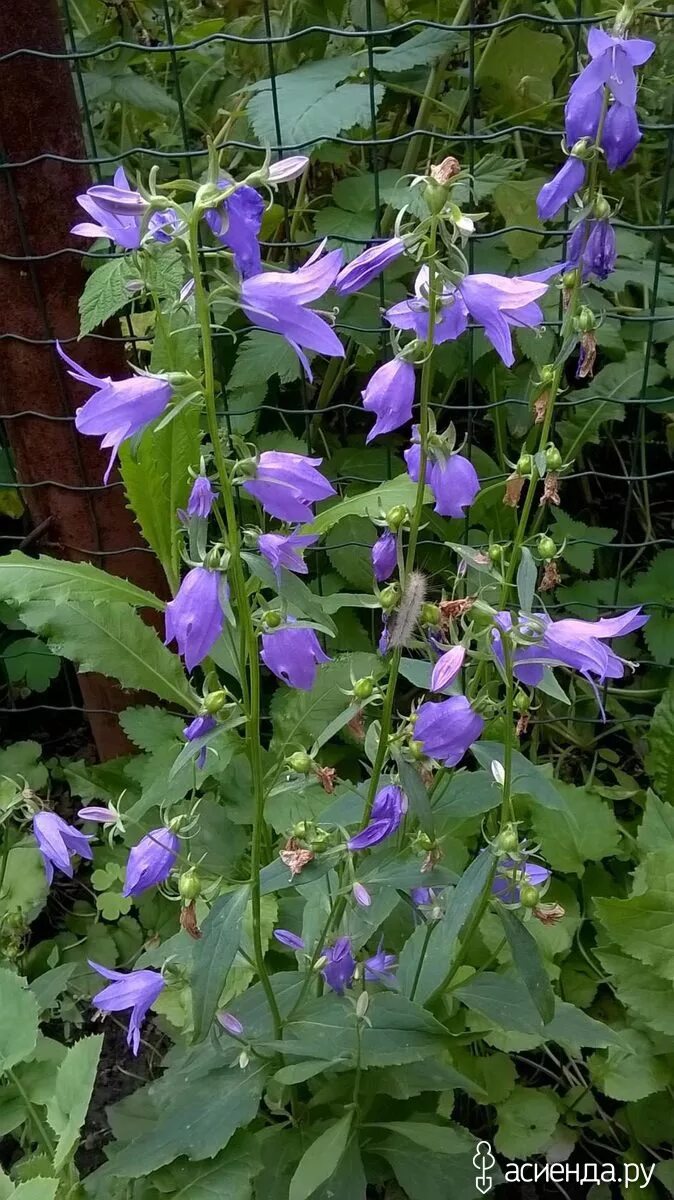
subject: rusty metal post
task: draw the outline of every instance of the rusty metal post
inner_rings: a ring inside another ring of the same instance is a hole
[[[95,440],[78,436],[72,414],[88,393],[68,378],[54,350],[54,340],[75,338],[78,331],[78,301],[85,279],[80,256],[69,249],[83,244],[68,233],[77,213],[74,197],[91,183],[82,133],[82,124],[67,58],[32,57],[21,53],[0,62],[0,253],[0,407],[24,499],[36,527],[46,523],[43,538],[50,551],[73,561],[84,559],[162,595],[167,587],[158,562],[144,545],[129,513],[118,476],[105,488],[101,485],[106,456],[99,454]],[[29,48],[52,54],[66,54],[56,0],[23,0],[0,5],[0,56]],[[130,699],[109,679],[89,674],[80,677],[83,700],[101,759],[128,752],[128,743],[113,714],[93,710],[121,710]],[[96,375],[123,376],[127,371],[123,342],[90,336],[77,346],[76,357]],[[119,328],[111,325],[104,332],[119,337]]]

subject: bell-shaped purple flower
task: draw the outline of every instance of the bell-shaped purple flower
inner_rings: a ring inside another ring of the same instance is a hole
[[[256,190],[247,185],[238,186],[218,207],[206,211],[205,220],[218,241],[232,252],[235,266],[241,278],[245,279],[258,274],[262,268],[260,250],[258,239],[265,207],[263,199]],[[223,190],[232,187],[231,180],[223,179],[217,185]]]
[[[149,237],[156,241],[166,244],[170,243],[179,235],[185,231],[184,223],[173,208],[152,213],[149,219],[147,229]]]
[[[411,898],[414,904],[419,907],[433,904],[435,897],[433,890],[427,887],[413,888],[410,893]]]
[[[387,785],[378,791],[373,804],[368,823],[362,830],[347,842],[348,849],[353,852],[371,848],[388,838],[397,831],[408,808],[407,798],[402,789],[394,785]]]
[[[324,295],[333,285],[342,265],[343,255],[340,249],[323,254],[325,239],[305,264],[293,272],[264,272],[245,279],[241,286],[240,302],[246,317],[256,326],[282,336],[298,355],[308,378],[313,378],[304,349],[331,356],[344,357],[344,348],[329,324],[306,305]]]
[[[624,105],[635,107],[637,90],[635,67],[644,65],[655,51],[655,44],[645,39],[631,39],[612,36],[599,27],[594,27],[589,30],[587,46],[592,59],[571,86],[571,94],[576,96],[593,93],[606,84],[616,100]]]
[[[395,536],[390,530],[386,530],[373,544],[371,554],[371,560],[375,580],[379,583],[385,582],[395,571],[397,564],[397,540]]]
[[[323,651],[314,630],[308,627],[289,626],[263,633],[260,659],[277,677],[289,686],[304,691],[310,691],[314,685],[319,664],[332,661]]]
[[[389,987],[396,987],[396,981],[393,973],[397,965],[397,956],[384,953],[382,940],[375,955],[371,956],[365,960],[364,969],[364,977],[367,982],[376,982]]]
[[[405,246],[404,240],[396,236],[386,241],[370,247],[355,258],[341,270],[335,282],[335,290],[342,295],[348,295],[363,288],[380,274],[390,263],[394,261],[404,252]]]
[[[526,637],[531,637],[536,644],[515,646],[512,654],[513,674],[520,682],[528,686],[537,686],[543,679],[545,662],[548,658],[541,644],[539,627],[523,618],[518,625],[519,632]],[[496,627],[492,631],[492,650],[498,661],[503,665],[504,659],[502,631],[507,634],[513,627],[511,612],[502,611],[495,614]],[[550,619],[538,613],[537,620],[546,625]]]
[[[492,885],[492,894],[502,901],[509,904],[518,904],[520,899],[520,890],[523,885],[535,886],[541,888],[547,883],[551,876],[551,871],[541,865],[530,862],[518,862],[506,857],[499,861]]]
[[[127,862],[124,886],[122,894],[126,896],[138,895],[149,888],[163,883],[171,873],[179,850],[179,841],[175,833],[168,828],[163,827],[154,830],[144,836],[138,844],[131,849]]]
[[[217,722],[212,715],[205,714],[195,717],[183,730],[183,735],[187,741],[191,742],[200,740],[209,734],[216,728]],[[200,770],[205,766],[207,755],[207,748],[205,744],[201,748],[196,758],[196,765]]]
[[[188,517],[206,519],[210,514],[212,507],[218,496],[214,490],[209,479],[205,476],[200,474],[195,479],[191,489],[187,504],[186,513]]]
[[[92,860],[92,854],[88,837],[53,812],[41,810],[33,817],[33,833],[44,864],[47,883],[51,886],[55,867],[61,871],[69,878],[73,877],[74,871],[71,859],[76,854],[85,859]]]
[[[318,535],[301,535],[294,533],[283,535],[272,533],[259,535],[258,548],[260,552],[274,570],[279,580],[282,568],[303,575],[308,573],[308,568],[302,556],[302,551],[306,548],[315,544],[318,539]]]
[[[614,230],[609,220],[601,218],[589,221],[583,220],[575,227],[568,244],[567,268],[582,267],[582,277],[585,281],[593,275],[600,280],[605,280],[614,269],[616,258],[616,239]]]
[[[481,736],[484,726],[484,720],[474,711],[466,697],[458,695],[439,702],[426,701],[419,707],[414,728],[414,738],[421,743],[424,754],[448,766],[456,766],[473,743]]]
[[[107,238],[123,249],[138,249],[141,243],[141,218],[145,203],[139,193],[131,188],[123,168],[119,166],[114,176],[114,183],[108,190],[115,190],[121,194],[126,193],[129,198],[129,206],[126,210],[121,203],[117,211],[113,211],[105,203],[105,194],[101,195],[100,186],[93,187],[83,194],[77,196],[77,201],[92,220],[75,225],[71,230],[74,235],[92,238]]]
[[[332,946],[325,947],[322,952],[322,957],[326,958],[327,962],[321,972],[325,981],[329,988],[339,994],[343,994],[346,988],[351,986],[356,966],[356,962],[353,956],[350,938],[346,937],[339,937]]]
[[[407,299],[392,306],[384,314],[389,323],[396,329],[414,332],[419,339],[427,341],[429,333],[429,295],[430,281],[428,265],[423,265],[415,277],[414,294]],[[466,330],[468,323],[468,310],[459,290],[445,287],[436,297],[435,310],[435,320],[433,328],[433,344],[438,345],[457,338]]]
[[[607,165],[612,172],[626,165],[641,140],[642,135],[634,108],[616,102],[609,108],[605,121],[601,139],[601,144],[606,156]]]
[[[570,155],[553,178],[542,187],[538,194],[537,201],[537,207],[538,215],[541,220],[549,220],[555,217],[558,213],[584,185],[586,176],[586,162],[574,155]]]
[[[75,425],[80,433],[92,436],[102,436],[101,449],[111,449],[110,461],[104,476],[104,483],[108,481],[119,446],[126,440],[138,433],[161,415],[169,402],[173,393],[171,385],[159,376],[148,374],[134,375],[125,380],[113,381],[108,377],[100,378],[93,375],[70,358],[57,341],[57,352],[70,368],[68,372],[75,380],[93,387],[96,391],[85,404],[76,410]]]
[[[243,488],[258,501],[268,515],[290,523],[311,522],[313,518],[312,504],[335,494],[335,490],[325,477],[315,468],[323,463],[321,458],[310,458],[295,453],[276,451],[262,451],[255,464],[255,475],[243,483]]]
[[[464,515],[464,510],[472,504],[480,488],[477,472],[470,461],[459,454],[448,453],[443,449],[431,449],[426,465],[426,482],[431,489],[435,498],[435,511],[441,515],[459,518]],[[421,459],[419,442],[415,441],[404,453],[409,475],[414,482],[418,482]],[[413,436],[418,438],[418,427],[414,426]]]
[[[566,144],[570,148],[583,138],[594,140],[597,134],[603,106],[603,94],[601,89],[595,92],[570,94],[565,107],[565,134]]]
[[[225,590],[226,601],[226,583],[220,573],[199,565],[191,569],[182,581],[177,596],[165,606],[165,645],[175,639],[189,671],[193,670],[208,654],[220,636],[224,625],[223,599],[221,588]]]
[[[434,692],[441,692],[457,677],[461,670],[465,659],[466,650],[463,646],[457,645],[445,652],[435,665],[431,678],[430,690]]]
[[[165,984],[165,980],[160,972],[148,968],[125,973],[107,968],[89,959],[89,966],[99,974],[112,982],[93,997],[92,1004],[102,1012],[110,1013],[131,1009],[128,1029],[127,1042],[135,1056],[139,1053],[141,1027],[149,1008],[155,1003]]]
[[[305,943],[301,937],[288,930],[278,928],[274,930],[273,935],[275,939],[281,944],[293,950],[301,951],[305,949]]]
[[[375,437],[397,429],[411,420],[415,389],[415,374],[413,365],[397,357],[381,365],[374,373],[362,394],[363,406],[366,411],[375,413],[377,420],[367,436],[366,442],[370,443]]]

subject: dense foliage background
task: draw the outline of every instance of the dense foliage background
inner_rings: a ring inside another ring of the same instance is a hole
[[[557,924],[529,926],[559,1000],[554,1034],[546,1033],[512,969],[512,951],[493,912],[473,931],[444,1016],[454,1037],[451,1052],[435,1053],[432,1031],[411,1031],[421,1051],[399,1054],[383,1033],[369,1059],[364,1156],[372,1197],[471,1197],[475,1138],[487,1138],[504,1160],[559,1160],[656,1165],[646,1196],[673,1195],[674,759],[672,469],[674,267],[667,224],[672,141],[669,99],[674,20],[646,11],[638,30],[658,43],[638,93],[644,140],[629,168],[610,177],[620,259],[610,278],[585,290],[600,320],[594,377],[577,380],[571,363],[557,407],[553,438],[565,463],[560,506],[540,509],[532,526],[555,539],[560,579],[547,599],[548,612],[592,619],[612,609],[644,604],[651,621],[621,644],[621,654],[643,664],[633,680],[602,691],[607,720],[602,724],[592,692],[572,679],[563,693],[539,696],[517,759],[516,787],[523,821],[555,875],[546,898],[566,911]],[[194,996],[190,983],[191,954],[215,955],[213,939],[194,943],[180,925],[177,893],[122,896],[124,862],[139,832],[159,825],[159,805],[188,810],[195,794],[192,764],[181,759],[186,686],[132,608],[147,604],[119,586],[117,620],[92,658],[92,614],[98,579],[39,576],[27,560],[0,561],[6,691],[20,707],[39,691],[58,704],[68,701],[59,655],[160,698],[127,707],[120,720],[138,754],[98,765],[86,744],[73,755],[28,737],[0,750],[0,805],[9,809],[30,789],[68,818],[82,804],[120,803],[128,828],[123,842],[97,841],[93,863],[49,892],[32,837],[11,821],[3,826],[0,1001],[0,1133],[13,1184],[0,1178],[0,1195],[25,1200],[79,1196],[80,1174],[93,1195],[150,1200],[184,1195],[283,1200],[305,1146],[303,1115],[321,1132],[349,1101],[340,1072],[314,1081],[310,1062],[338,1057],[340,1029],[297,1024],[298,1062],[266,1083],[264,1115],[249,1132],[228,1136],[257,1112],[259,1090],[233,1087],[236,1055],[215,1062],[213,1038],[188,1051],[210,1025],[209,1008],[232,1006],[249,1030],[260,1020],[247,912],[224,988]],[[599,2],[437,4],[329,3],[246,4],[64,0],[64,25],[82,57],[74,65],[85,98],[88,146],[104,179],[121,159],[131,177],[159,162],[161,180],[204,170],[207,135],[226,123],[230,170],[239,177],[261,162],[266,144],[312,156],[298,191],[278,193],[262,224],[266,262],[295,266],[324,235],[353,258],[374,235],[390,232],[399,209],[422,204],[408,177],[452,153],[465,169],[455,199],[481,218],[468,250],[471,270],[524,275],[564,259],[565,225],[543,226],[536,217],[535,195],[558,164],[564,99],[584,48],[584,23],[606,15]],[[339,495],[313,523],[323,540],[309,556],[305,614],[334,629],[330,663],[309,694],[265,684],[263,734],[266,761],[306,748],[342,780],[335,796],[296,776],[281,779],[266,806],[273,837],[282,838],[299,821],[344,820],[364,762],[375,756],[373,724],[343,717],[352,680],[382,674],[370,555],[381,513],[415,500],[396,435],[368,447],[360,394],[384,344],[381,309],[405,297],[412,276],[405,261],[341,306],[336,327],[348,348],[344,360],[316,361],[314,382],[303,381],[296,357],[274,337],[225,313],[215,349],[224,427],[261,448],[320,453]],[[481,552],[512,539],[518,516],[502,499],[514,462],[535,444],[532,378],[554,357],[561,316],[559,292],[550,289],[545,332],[517,331],[518,364],[507,370],[479,331],[439,348],[434,403],[445,406],[481,478],[482,491],[465,522],[427,514],[416,560],[436,593],[446,584],[449,541]],[[181,564],[173,514],[185,503],[201,435],[197,410],[188,407],[164,430],[121,452],[122,477],[140,528],[174,584]],[[82,336],[113,317],[138,363],[156,371],[193,369],[198,353],[197,330],[179,309],[171,329],[159,325],[148,299],[133,300],[130,263],[99,245],[88,258],[92,273],[81,303]],[[199,781],[200,805],[189,853],[206,878],[229,884],[249,878],[250,766],[233,730]],[[159,967],[170,957],[170,984],[158,998],[138,1062],[125,1063],[124,1031],[113,1016],[99,1034],[87,1002],[100,984],[86,960],[112,967]],[[495,804],[486,751],[434,795],[434,835],[442,840],[442,867],[454,883],[474,857],[484,816]],[[398,947],[414,930],[411,908],[400,895],[418,882],[384,851],[371,856],[362,882],[390,889],[359,915],[361,945],[381,929]],[[276,873],[262,897],[263,936],[275,968],[287,966],[288,954],[270,940],[275,925],[317,931],[325,915],[322,888],[307,902]],[[364,1197],[362,1160],[349,1152],[329,1180],[299,1196]],[[177,254],[164,254],[151,290],[161,303],[174,301],[184,280]],[[426,680],[417,657],[402,661],[402,704]],[[0,495],[9,530],[20,517],[12,487]],[[297,1087],[298,1125],[285,1122],[287,1086]],[[490,747],[502,740],[502,717],[484,733]],[[226,678],[232,651],[224,643],[216,662]],[[471,568],[464,595],[485,582]],[[64,1173],[51,1185],[50,1157]]]

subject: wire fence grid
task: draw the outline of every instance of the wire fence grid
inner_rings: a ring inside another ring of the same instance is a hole
[[[27,44],[0,54],[0,69],[19,58],[28,77],[36,60],[59,60],[69,65],[80,109],[85,152],[80,157],[56,152],[46,144],[39,154],[0,160],[0,184],[15,209],[21,255],[1,253],[0,260],[29,272],[49,260],[97,257],[76,242],[36,254],[20,208],[16,183],[19,172],[57,162],[89,169],[94,182],[108,177],[119,163],[146,172],[153,161],[180,168],[198,178],[207,154],[203,136],[193,126],[180,72],[201,52],[221,47],[224,60],[235,49],[265,51],[275,130],[274,154],[308,152],[319,144],[359,149],[373,177],[375,223],[368,238],[340,236],[340,241],[360,248],[382,234],[381,174],[388,164],[430,163],[453,151],[469,171],[469,209],[477,209],[472,183],[478,157],[489,150],[522,155],[523,136],[556,146],[562,137],[556,108],[546,125],[503,119],[489,122],[482,113],[478,75],[480,57],[489,41],[505,30],[528,28],[556,32],[573,43],[572,68],[577,71],[586,29],[597,20],[582,0],[573,0],[571,16],[538,11],[507,13],[489,20],[491,5],[475,0],[461,4],[459,23],[415,18],[377,28],[375,0],[364,0],[364,28],[341,28],[325,23],[278,33],[278,13],[263,0],[257,29],[249,34],[219,30],[191,39],[182,38],[180,0],[160,0],[153,6],[156,19],[150,38],[140,22],[124,21],[125,35],[101,41],[83,36],[75,0],[59,0],[65,45],[59,52]],[[673,120],[641,121],[645,146],[659,152],[663,166],[656,220],[627,220],[619,212],[615,226],[650,239],[652,275],[643,290],[643,308],[626,313],[608,312],[606,321],[643,332],[643,373],[632,397],[621,400],[627,411],[626,423],[603,440],[602,460],[609,444],[619,470],[581,460],[564,478],[589,490],[606,487],[611,519],[620,525],[613,543],[587,537],[570,539],[570,544],[600,547],[612,559],[615,593],[606,603],[582,602],[588,617],[616,606],[628,566],[639,556],[674,546],[671,509],[644,538],[632,537],[636,504],[660,503],[674,471],[658,415],[652,421],[646,404],[657,329],[674,320],[674,311],[659,296],[662,277],[672,266],[669,213],[674,133]],[[301,49],[318,36],[363,44],[363,70],[369,86],[369,125],[356,136],[336,135],[297,142],[284,140],[278,93],[279,57],[292,45]],[[409,129],[383,128],[375,93],[375,52],[425,30],[450,31],[459,36],[458,51],[465,77],[466,96],[459,128],[444,129],[423,95]],[[136,63],[152,59],[165,65],[165,84],[177,106],[176,141],[168,147],[138,142],[111,153],[101,144],[86,80],[87,69],[98,60],[109,63],[113,55],[130,55]],[[451,398],[450,409],[469,445],[478,443],[488,417],[507,405],[529,406],[528,398],[483,396],[476,376],[475,331],[469,328],[467,372],[460,397]],[[470,268],[484,245],[502,244],[510,233],[531,233],[562,259],[569,229],[543,230],[525,222],[478,230],[467,248]],[[288,238],[294,215],[284,188],[284,236],[262,244],[267,251],[293,268],[321,237]],[[254,411],[303,422],[308,449],[316,399],[302,380],[298,404],[266,401]],[[16,488],[23,494],[45,487],[92,496],[122,487],[121,482],[79,485],[48,478],[2,480],[1,488]],[[50,542],[48,529],[36,542],[39,548],[97,559],[152,551],[143,546],[102,547]],[[12,328],[10,306],[0,341],[52,348],[61,331],[50,328],[42,296],[37,297],[43,327],[37,337]],[[26,418],[44,419],[47,439],[51,425],[75,421],[64,392],[63,411],[46,413],[32,405],[3,415],[7,426]],[[131,357],[149,338],[136,335],[130,323],[117,334],[99,331],[87,335],[92,342],[121,345]],[[369,334],[378,340],[383,356],[389,352],[386,323],[366,327],[338,318],[335,328],[344,335]],[[345,434],[358,405],[337,397],[329,407]],[[236,138],[226,143],[229,150],[261,160],[265,148],[255,141]],[[602,399],[590,387],[581,395],[559,397],[559,413]],[[70,683],[70,705],[22,704],[19,711],[81,711]],[[648,13],[647,36],[674,19],[673,6]],[[30,543],[33,536],[27,531],[0,534],[1,552]],[[135,11],[129,0],[100,5],[107,15]],[[666,613],[674,612],[674,589],[649,608]],[[326,547],[311,551],[320,580]],[[674,395],[660,394],[657,401],[663,413],[674,406]],[[372,483],[356,474],[339,474],[341,483]],[[397,473],[390,448],[385,456],[387,478]],[[506,472],[481,479],[484,486],[502,484]],[[379,308],[386,308],[386,283],[382,276],[379,282]],[[561,323],[561,312],[547,327],[557,330]],[[352,546],[353,542],[333,543],[329,550]],[[66,345],[78,339],[68,335],[58,338]],[[74,197],[63,196],[63,204],[74,206]],[[629,718],[646,724],[650,715]],[[0,714],[14,712],[14,700]],[[422,537],[421,549],[435,543]],[[565,607],[552,602],[551,611]]]

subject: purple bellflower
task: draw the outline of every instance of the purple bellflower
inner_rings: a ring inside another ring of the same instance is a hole
[[[402,789],[394,785],[388,785],[378,791],[375,798],[367,825],[347,843],[348,849],[353,852],[371,848],[388,838],[397,831],[408,808],[407,798]]]
[[[583,138],[587,138],[594,141],[598,131],[603,105],[603,92],[599,90],[588,94],[570,94],[565,107],[565,136],[566,144],[570,148]]]
[[[245,480],[242,487],[258,501],[268,515],[287,522],[311,522],[313,518],[312,504],[335,494],[335,490],[325,477],[315,468],[323,462],[322,458],[310,458],[295,453],[276,451],[263,451],[256,460],[254,477]]]
[[[314,629],[307,627],[295,627],[289,626],[262,634],[261,660],[277,677],[289,686],[304,691],[310,691],[314,685],[319,664],[330,662],[330,657],[323,652]]]
[[[232,1014],[225,1011],[222,1011],[216,1014],[218,1022],[231,1036],[240,1037],[244,1035],[244,1027],[240,1020]]]
[[[66,822],[55,813],[41,809],[33,818],[33,833],[43,861],[47,882],[51,886],[55,867],[69,878],[73,878],[74,871],[71,859],[75,854],[90,861],[93,857],[89,843],[89,837]]]
[[[138,895],[151,887],[160,885],[168,878],[174,865],[179,849],[179,841],[175,833],[168,828],[162,827],[154,830],[144,836],[138,844],[131,849],[127,862],[125,880],[122,894],[126,897]]]
[[[205,213],[205,220],[218,241],[232,252],[235,267],[243,279],[258,275],[262,269],[260,250],[258,239],[265,207],[263,199],[255,189],[244,185],[235,189],[221,204]],[[231,181],[223,178],[218,185],[223,190],[232,187]]]
[[[107,968],[88,959],[90,967],[105,978],[112,982],[93,997],[92,1004],[102,1012],[110,1013],[131,1009],[126,1043],[132,1048],[134,1055],[138,1054],[140,1043],[141,1027],[149,1008],[155,1003],[165,984],[163,976],[157,971],[150,969],[141,969],[126,973]]]
[[[200,565],[191,569],[182,581],[177,596],[166,605],[165,616],[165,645],[176,639],[180,655],[184,657],[188,670],[193,670],[208,654],[220,636],[224,625],[223,598],[220,585],[224,586],[226,603],[226,584],[221,574]]]
[[[421,743],[424,754],[448,766],[456,766],[473,743],[481,736],[484,726],[484,721],[474,710],[466,698],[459,695],[440,702],[426,701],[419,707],[414,728],[414,738]]]
[[[403,239],[396,237],[370,247],[355,258],[341,270],[335,282],[335,290],[342,295],[347,295],[360,290],[377,277],[390,263],[394,261],[404,252],[405,246]]]
[[[614,269],[616,258],[616,236],[613,228],[607,219],[595,219],[588,222],[583,220],[575,228],[568,243],[568,257],[566,265],[567,269],[578,267],[582,267],[582,277],[584,281],[594,276],[599,280],[605,280]]]
[[[330,989],[341,995],[352,983],[356,966],[356,962],[353,955],[350,938],[344,936],[338,938],[332,946],[325,947],[322,952],[322,957],[326,958],[327,962],[321,972],[326,983]]]
[[[264,272],[245,278],[241,286],[241,306],[246,316],[255,326],[283,336],[299,357],[308,380],[313,378],[304,350],[315,351],[329,356],[344,357],[344,348],[330,325],[306,305],[324,295],[333,285],[342,265],[343,253],[338,249],[324,254],[325,238],[304,265],[292,272]]]
[[[518,863],[509,858],[504,858],[499,861],[492,885],[492,894],[505,903],[518,904],[520,899],[520,889],[522,885],[542,887],[547,883],[551,876],[550,870],[541,865],[530,862],[524,862]]]
[[[572,153],[552,179],[543,185],[537,196],[537,207],[538,215],[541,220],[549,220],[555,217],[558,213],[584,185],[586,176],[586,162]]]
[[[353,883],[352,890],[352,894],[355,901],[360,907],[369,908],[372,903],[372,896],[362,883],[357,881]]]
[[[213,731],[216,727],[217,723],[215,719],[212,715],[205,714],[195,717],[183,730],[183,735],[187,741],[192,742],[205,737]],[[205,765],[207,756],[207,747],[203,744],[196,758],[196,765],[199,769],[203,769]]]
[[[460,517],[464,515],[464,510],[472,504],[480,488],[477,472],[469,460],[458,453],[447,453],[443,450],[432,448],[426,464],[426,482],[431,489],[435,498],[435,511],[441,515],[453,517]],[[404,453],[409,475],[414,482],[418,482],[421,456],[420,447],[416,440]],[[414,438],[418,437],[418,426],[413,429]]]
[[[381,365],[374,373],[362,394],[363,406],[366,411],[375,413],[377,420],[365,439],[368,444],[376,437],[397,429],[411,420],[415,389],[415,374],[413,365],[397,357]]]
[[[88,821],[103,824],[108,824],[115,823],[118,818],[118,814],[111,808],[104,806],[87,806],[78,810],[78,818],[84,821]]]
[[[184,232],[185,226],[173,208],[152,213],[148,222],[148,235],[154,240],[166,244],[172,242],[179,234]]]
[[[305,949],[305,943],[301,937],[288,930],[278,928],[274,931],[273,936],[279,943],[289,948],[297,951],[301,951]]]
[[[380,941],[376,954],[365,960],[364,971],[364,977],[367,982],[377,982],[389,987],[396,987],[396,981],[393,973],[397,965],[397,956],[384,953],[383,941]]]
[[[121,203],[117,211],[112,211],[109,206],[105,205],[106,191],[99,186],[93,187],[77,197],[77,201],[92,220],[74,225],[71,231],[74,235],[92,238],[107,238],[123,249],[137,249],[141,243],[141,217],[146,205],[139,193],[131,189],[123,168],[119,166],[114,176],[114,184],[106,190],[111,192],[127,193],[131,206],[125,210]]]
[[[635,67],[644,65],[655,51],[655,43],[644,39],[630,39],[612,36],[599,27],[592,27],[588,33],[587,46],[591,60],[573,83],[569,94],[575,96],[590,95],[606,85],[618,103],[634,108],[636,101],[637,89]]]
[[[436,663],[431,676],[430,690],[434,692],[441,692],[453,682],[460,672],[465,659],[466,652],[463,646],[457,645],[445,652]]]
[[[133,375],[127,379],[114,381],[108,377],[98,378],[71,359],[57,342],[57,352],[70,368],[68,372],[75,380],[93,387],[95,392],[84,405],[76,410],[75,425],[79,433],[92,436],[102,436],[101,449],[111,449],[110,460],[104,476],[104,484],[108,481],[119,446],[127,439],[139,433],[162,414],[173,394],[172,386],[160,376],[148,374]]]
[[[434,903],[435,897],[434,891],[427,887],[411,888],[410,895],[413,902],[418,907],[430,905]]]
[[[275,571],[278,581],[282,568],[298,574],[308,574],[308,568],[302,556],[302,551],[306,548],[313,545],[318,539],[318,535],[301,535],[294,533],[283,535],[273,533],[261,534],[257,542],[259,551]]]
[[[634,108],[615,102],[609,109],[605,120],[601,143],[606,156],[607,165],[612,172],[622,167],[628,162],[641,139],[642,135]]]
[[[385,582],[395,571],[397,564],[397,540],[395,536],[389,529],[381,534],[372,547],[371,560],[375,580],[379,583]]]
[[[280,159],[269,165],[268,172],[268,181],[273,184],[292,181],[300,176],[309,164],[309,157],[302,155],[298,155]]]
[[[204,519],[208,518],[214,503],[217,499],[218,493],[214,491],[209,479],[201,474],[196,477],[192,486],[185,511],[179,514],[183,517],[200,518]]]

